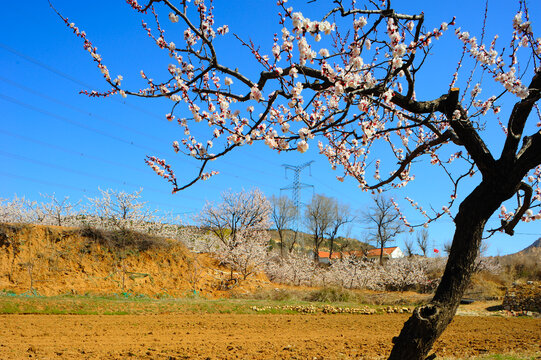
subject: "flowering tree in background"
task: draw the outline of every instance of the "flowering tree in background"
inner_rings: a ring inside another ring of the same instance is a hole
[[[91,205],[90,213],[85,215],[84,219],[88,226],[96,228],[102,227],[119,233],[120,237],[118,244],[111,246],[112,251],[118,263],[117,265],[121,274],[121,287],[124,292],[128,271],[126,263],[128,244],[133,243],[137,237],[133,230],[144,228],[155,220],[154,215],[155,211],[150,210],[145,203],[140,201],[142,189],[131,193],[109,189],[105,190],[99,189],[102,197],[91,198],[87,198]]]
[[[49,218],[53,221],[55,225],[61,226],[75,216],[74,208],[75,208],[79,205],[80,201],[74,204],[69,202],[69,197],[65,197],[61,200],[56,198],[54,193],[51,195],[41,195],[51,201],[47,203],[42,203],[42,207],[47,214]]]
[[[34,201],[27,200],[24,196],[19,198],[15,195],[12,200],[0,199],[0,221],[8,223],[29,223],[38,224],[43,222],[47,218],[47,213],[43,206]]]
[[[462,179],[480,174],[479,184],[461,203],[454,217],[456,228],[446,269],[432,301],[416,309],[394,342],[390,359],[425,359],[433,344],[452,319],[471,276],[487,220],[498,211],[502,220],[500,230],[512,235],[517,222],[541,219],[541,132],[537,128],[541,123],[537,102],[541,96],[541,39],[534,36],[532,23],[525,1],[519,1],[519,10],[512,20],[513,29],[503,51],[496,38],[486,41],[484,30],[479,39],[460,29],[455,29],[463,54],[456,69],[471,67],[469,73],[449,71],[449,82],[430,86],[440,94],[430,100],[416,97],[416,79],[430,60],[430,45],[455,24],[453,18],[432,30],[423,29],[424,14],[398,14],[387,0],[348,6],[341,0],[330,1],[328,11],[315,21],[286,6],[286,0],[278,0],[281,29],[268,53],[262,52],[254,43],[238,38],[239,44],[252,52],[262,71],[255,79],[221,62],[213,41],[228,34],[228,25],[215,26],[212,6],[201,0],[188,1],[150,0],[141,5],[135,0],[126,0],[137,13],[149,14],[156,27],[142,24],[152,41],[173,59],[167,66],[170,75],[162,81],[153,80],[144,70],[140,73],[145,84],[141,89],[129,90],[122,85],[123,76],[113,76],[86,34],[62,16],[66,24],[79,36],[111,88],[104,92],[87,92],[89,96],[130,95],[151,98],[168,98],[175,104],[166,119],[177,122],[187,137],[171,144],[176,152],[185,152],[202,162],[199,172],[191,179],[178,179],[166,160],[149,155],[147,162],[155,172],[171,183],[175,192],[216,174],[208,168],[212,161],[243,145],[261,141],[273,150],[305,152],[314,142],[333,168],[341,168],[340,180],[347,176],[356,179],[361,189],[367,191],[403,187],[414,178],[414,161],[427,154],[432,165],[441,168],[452,184],[451,199],[439,210],[425,211],[411,198],[410,203],[425,216],[425,225],[452,211]],[[506,124],[502,123],[501,153],[491,150],[483,139],[484,117],[499,113],[501,104],[515,103]],[[175,42],[160,20],[164,14],[181,29],[183,36]],[[208,139],[196,139],[191,131],[200,122],[211,128]],[[482,94],[481,79],[493,80],[494,95]],[[510,212],[501,205],[516,194],[519,200],[517,208]]]
[[[262,192],[257,189],[235,193],[230,191],[222,193],[222,202],[216,205],[208,201],[196,219],[202,229],[209,231],[218,239],[216,243],[216,252],[221,261],[230,267],[232,280],[234,271],[240,272],[244,279],[262,265],[267,258],[267,250],[269,245],[270,237],[267,231],[270,227],[271,205]]]
[[[260,270],[269,258],[269,245],[270,237],[268,231],[262,230],[247,229],[239,232],[235,246],[218,251],[218,257],[233,270],[239,272],[242,276],[244,280],[250,275]]]
[[[150,210],[145,203],[140,201],[142,189],[131,193],[109,189],[105,190],[99,189],[102,197],[91,198],[87,198],[91,205],[91,210],[89,214],[99,219],[100,223],[104,223],[109,222],[109,228],[122,230],[133,229],[135,224],[146,223],[153,221],[155,211]]]

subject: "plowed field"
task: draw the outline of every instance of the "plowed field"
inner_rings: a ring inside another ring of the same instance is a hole
[[[378,315],[316,315],[238,314],[177,314],[169,315],[0,315],[0,359],[7,359],[244,359],[381,359],[390,349],[392,336],[397,335],[407,316],[398,314]],[[472,355],[498,353],[541,354],[541,319],[468,316],[457,316],[434,348],[439,357],[467,357]]]

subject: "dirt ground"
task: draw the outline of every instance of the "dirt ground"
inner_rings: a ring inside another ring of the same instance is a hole
[[[360,315],[345,315],[209,314],[177,314],[173,315],[0,315],[0,358],[5,359],[179,359],[379,359],[390,350],[392,337],[397,335],[408,315],[394,314],[366,316]],[[470,316],[457,316],[434,348],[439,357],[456,357],[465,358],[473,355],[497,353],[541,354],[541,319]]]

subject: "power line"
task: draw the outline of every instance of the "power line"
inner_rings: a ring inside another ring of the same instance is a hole
[[[102,163],[112,165],[116,167],[121,167],[132,171],[136,171],[142,174],[148,175],[149,172],[137,167],[127,165],[124,163],[115,162],[98,156],[85,154],[86,153],[79,152],[53,144],[46,142],[37,139],[24,136],[0,129],[0,133],[14,138],[18,138],[24,141],[29,142],[33,144],[39,144],[45,147],[48,147],[65,153],[83,157]],[[221,189],[217,187],[212,185],[205,185],[208,187],[216,189]]]
[[[58,145],[57,144],[53,144],[37,139],[17,134],[4,130],[0,129],[0,133],[8,136],[13,138],[17,138],[34,144],[38,144],[42,146],[57,150],[65,153],[88,158],[99,162],[108,164],[113,165],[117,167],[122,167],[130,170],[135,171],[142,173],[149,174],[147,172],[139,168],[127,165],[124,163],[116,162],[100,157],[93,155],[89,155],[82,152],[78,152]]]
[[[69,75],[61,71],[38,60],[30,56],[24,54],[6,45],[7,44],[0,43],[0,47],[13,54],[46,70],[70,81],[74,83],[82,86],[89,89],[93,87],[92,86]],[[134,109],[149,116],[162,120],[162,118],[137,106],[122,101],[117,98],[113,98],[113,101],[117,102]]]
[[[129,182],[103,176],[97,175],[96,174],[65,167],[60,165],[54,164],[47,162],[33,159],[20,155],[0,150],[0,156],[8,158],[15,158],[27,162],[37,164],[43,166],[48,167],[83,176],[111,182],[117,183],[124,186],[128,186],[136,188],[140,188],[140,185],[133,184]],[[162,194],[166,193],[163,189],[159,189],[151,187],[146,187],[147,190],[158,193]],[[202,201],[204,199],[184,194],[182,197],[194,200]]]
[[[73,120],[67,118],[29,104],[25,103],[6,95],[0,93],[0,99],[13,103],[20,106],[42,114],[48,116],[55,118],[59,120],[82,128],[87,130],[112,139],[119,142],[140,148],[147,151],[155,152],[156,150],[145,146],[137,144],[132,141],[125,140],[117,136],[115,136]],[[254,180],[248,178],[233,174],[226,171],[221,171],[224,175],[228,175],[237,178],[243,178],[251,182]],[[268,184],[259,181],[258,182],[267,186],[275,186]],[[255,170],[245,167],[245,168],[253,172]],[[187,161],[192,160],[190,159],[186,158],[183,160]],[[235,164],[236,166],[243,167]],[[190,165],[194,165],[193,163]]]
[[[151,138],[156,141],[161,142],[162,140],[152,135],[147,132],[143,132],[128,126],[122,123],[112,120],[91,112],[72,105],[58,99],[42,93],[6,78],[0,76],[0,80],[8,84],[45,99],[49,101],[60,105],[64,107],[81,113],[90,117],[94,117],[103,121],[114,125],[122,128],[126,130],[143,136],[146,138]]]
[[[30,56],[24,54],[0,42],[0,47],[17,56],[42,68],[46,70],[70,81],[87,88],[92,88],[92,86],[69,75]],[[113,97],[112,99],[117,102],[132,108],[140,112],[158,119],[163,120],[163,118],[134,105],[132,105],[126,102]],[[237,163],[221,159],[221,162],[227,164],[231,164],[237,167],[244,168],[248,170],[258,172],[265,175],[274,175],[264,171],[246,167]],[[44,97],[48,98],[57,103],[63,104],[65,103],[45,95],[41,95],[37,92],[28,88],[23,85],[18,84],[17,86],[22,89],[38,95]],[[248,154],[250,156],[269,163],[268,159],[264,159],[253,154]],[[110,122],[122,127],[129,129],[129,128],[116,122],[102,118],[105,121]],[[17,84],[10,80],[2,78],[1,79],[7,83]],[[77,111],[87,112],[83,110],[78,109]],[[76,108],[72,106],[68,106],[71,108]],[[155,149],[151,151],[158,152]],[[266,185],[270,187],[275,185]],[[237,177],[239,176],[231,175]]]
[[[41,179],[33,178],[7,172],[0,171],[0,176],[8,177],[21,180],[39,184],[43,185],[52,186],[59,188],[66,188],[84,193],[99,195],[101,194],[98,191],[94,190],[89,190],[85,188],[76,187],[68,184],[64,184]],[[150,200],[146,200],[143,202],[151,204],[165,206],[173,208],[178,208],[178,206],[172,204]],[[190,211],[178,212],[172,214],[177,215],[191,213],[195,213],[200,210],[193,208],[182,208]]]
[[[0,98],[4,100],[28,109],[42,114],[47,116],[52,117],[75,126],[83,128],[89,131],[94,132],[101,135],[122,143],[142,149],[148,151],[152,151],[153,150],[145,146],[136,144],[132,141],[128,141],[116,136],[108,134],[98,129],[89,126],[74,120],[72,120],[63,116],[55,114],[43,109],[34,106],[20,101],[9,96],[0,93]]]
[[[6,95],[0,94],[0,98],[18,105],[43,114],[54,117],[58,119],[100,134],[107,137],[138,147],[155,152],[157,151],[144,146],[134,144],[133,142],[124,140],[116,136],[110,135],[99,130],[71,120],[59,115],[54,114],[47,111],[19,101]],[[92,88],[92,86],[63,72],[32,57],[24,54],[0,42],[0,47],[9,52],[27,61],[61,77],[72,82],[87,88]],[[65,106],[68,105],[49,96],[41,94],[24,86],[4,78],[0,78],[5,82],[13,84],[24,90],[49,99],[49,100]],[[162,120],[162,118],[139,107],[132,105],[113,97],[112,100],[132,108],[140,112]],[[260,170],[247,167],[237,163],[221,159],[221,163],[231,164],[237,167],[246,169],[252,172],[257,172],[269,176],[273,176],[273,174]],[[110,122],[127,129],[131,131],[137,131],[116,122],[102,118],[105,121]],[[269,160],[250,154],[250,156],[267,162]],[[78,111],[86,113],[85,111],[69,105],[69,107]],[[260,182],[260,183],[273,188],[275,185],[267,184]],[[237,178],[242,178],[238,175],[228,174]],[[229,173],[221,171],[224,175]],[[250,181],[252,179],[243,178]]]

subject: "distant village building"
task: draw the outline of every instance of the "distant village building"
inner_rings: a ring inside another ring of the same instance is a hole
[[[342,257],[342,253],[338,252],[333,252],[331,258],[330,256],[330,252],[326,251],[320,251],[318,252],[319,256],[319,262],[322,263],[326,264],[330,264],[330,262],[340,258]]]
[[[392,259],[399,258],[403,258],[404,254],[403,253],[399,247],[386,247],[388,248],[383,248],[383,258]],[[366,257],[370,259],[377,258],[379,258],[381,253],[381,248],[374,248],[376,249],[371,249],[367,251]]]
[[[329,264],[333,261],[340,259],[343,257],[354,256],[358,258],[379,259],[381,252],[381,248],[377,248],[371,249],[365,252],[361,251],[337,252],[333,252],[330,257],[330,252],[326,251],[318,251],[319,258],[319,262],[325,264]],[[399,247],[388,247],[383,249],[383,259],[390,259],[403,258],[404,254]]]

